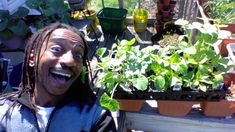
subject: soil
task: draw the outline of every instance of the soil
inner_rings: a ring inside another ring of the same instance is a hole
[[[164,38],[163,39],[159,41],[159,45],[162,47],[166,47],[168,45],[176,45],[178,48],[178,39],[179,35],[178,34],[174,34],[172,35],[168,35],[164,36]]]

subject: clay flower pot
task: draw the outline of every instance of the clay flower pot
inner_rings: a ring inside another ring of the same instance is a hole
[[[230,32],[235,33],[235,23],[231,23],[233,24],[225,24],[224,26],[220,27],[221,30],[225,30],[230,31]]]
[[[229,87],[230,86],[235,84],[235,73],[228,73],[224,74],[224,82],[225,86]]]
[[[207,101],[201,102],[201,107],[203,114],[209,117],[222,117],[231,116],[234,112],[235,114],[235,101],[222,100],[220,101]]]
[[[173,11],[177,2],[176,0],[171,0],[169,5],[169,9]]]
[[[160,13],[161,12],[163,8],[163,4],[161,2],[157,2],[157,12]]]
[[[157,102],[158,106],[158,110],[161,115],[170,116],[174,116],[179,117],[186,116],[190,111],[191,110],[194,103],[193,101],[180,101],[164,100],[158,100]]]
[[[168,18],[170,14],[170,10],[168,9],[163,9],[162,12],[164,18]]]
[[[159,22],[154,23],[154,27],[155,25],[156,32],[159,32],[163,30],[163,24],[162,23],[158,21]]]
[[[220,49],[220,54],[225,57],[229,56],[228,55],[227,45],[231,43],[235,43],[235,39],[223,39],[219,49]]]
[[[119,101],[120,110],[125,111],[137,112],[140,111],[141,107],[142,108],[144,101],[145,100],[136,100],[122,99],[117,99],[118,103]]]
[[[170,3],[171,0],[163,0],[164,7],[165,6],[167,6],[168,7]]]
[[[162,21],[162,17],[163,19],[162,14],[158,13],[157,13],[156,14],[156,20],[158,21]]]

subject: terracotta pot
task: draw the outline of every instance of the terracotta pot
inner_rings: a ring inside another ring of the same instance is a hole
[[[199,4],[201,5],[208,1],[209,0],[199,0]]]
[[[142,108],[144,101],[145,100],[135,100],[121,99],[117,99],[118,103],[119,101],[120,110],[125,111],[137,112],[140,111],[141,107]]]
[[[177,2],[176,0],[171,0],[169,5],[169,9],[173,11]]]
[[[168,17],[170,21],[173,20],[175,13],[174,12],[170,12],[170,13],[169,17]]]
[[[169,6],[171,0],[163,0],[164,7],[165,6]]]
[[[163,8],[163,4],[161,2],[157,2],[157,12],[160,13],[161,12]]]
[[[229,56],[228,55],[227,45],[230,43],[235,43],[235,39],[223,39],[221,44],[219,48],[220,50],[220,54],[225,57]]]
[[[163,24],[159,23],[157,24],[155,24],[156,33],[157,32],[159,32],[163,30]]]
[[[235,23],[231,23],[233,24],[225,24],[225,26],[219,28],[222,30],[226,30],[229,31],[233,33],[235,33]]]
[[[231,116],[234,112],[235,114],[235,101],[222,100],[217,102],[215,101],[207,101],[201,102],[201,109],[204,115],[208,116],[209,117],[222,117]]]
[[[177,117],[185,116],[189,113],[192,108],[192,107],[195,102],[191,101],[180,101],[164,100],[158,100],[157,102],[158,106],[158,110],[161,115],[170,116],[179,116]]]
[[[158,21],[162,21],[162,14],[158,13],[156,13],[156,20]]]
[[[170,13],[170,10],[162,10],[162,13],[164,18],[168,18]]]
[[[175,4],[170,4],[169,7],[170,10],[174,10],[175,6]]]
[[[224,76],[224,83],[226,87],[228,87],[232,85],[233,84],[234,86],[235,82],[235,73],[226,73]]]

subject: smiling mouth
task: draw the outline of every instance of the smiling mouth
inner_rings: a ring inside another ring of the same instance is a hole
[[[66,82],[72,78],[72,74],[57,70],[51,70],[50,72],[53,78],[54,77],[56,80]]]

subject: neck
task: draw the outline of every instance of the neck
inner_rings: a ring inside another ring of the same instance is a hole
[[[45,92],[38,90],[36,87],[35,89],[33,98],[33,102],[34,101],[36,105],[44,107],[47,107],[56,106],[63,96],[58,96],[46,94],[43,93]]]

